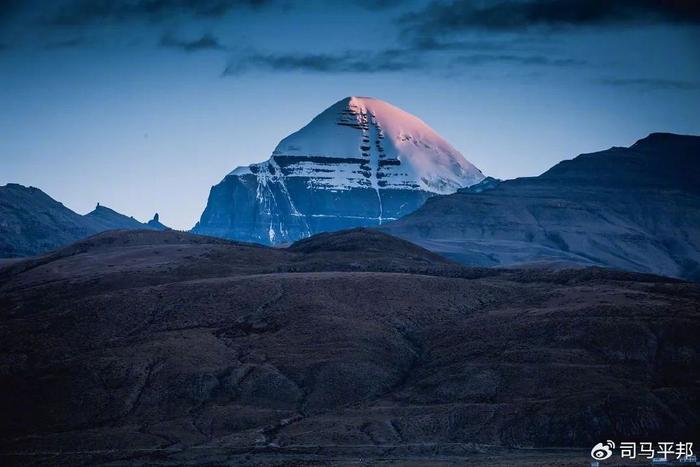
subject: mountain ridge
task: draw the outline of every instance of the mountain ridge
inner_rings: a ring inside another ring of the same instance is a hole
[[[399,220],[380,227],[384,231],[401,237],[468,265],[491,266],[521,265],[537,262],[563,262],[568,264],[593,265],[660,274],[700,281],[700,158],[700,136],[653,133],[627,148],[615,147],[560,162],[538,177],[527,177],[504,181],[480,193],[463,190],[455,194],[430,198],[421,208]]]
[[[9,183],[0,187],[0,258],[29,256],[47,252],[102,231],[116,229],[168,229],[163,225],[151,225],[142,223],[131,217],[126,216],[98,203],[95,209],[87,214],[81,215],[73,211],[38,188],[14,183]]]

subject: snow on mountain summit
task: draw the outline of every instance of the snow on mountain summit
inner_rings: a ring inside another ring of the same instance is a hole
[[[422,120],[382,100],[366,97],[348,97],[337,102],[318,115],[303,128],[283,139],[266,161],[235,169],[211,190],[207,206],[194,232],[213,236],[272,244],[284,243],[322,232],[354,227],[379,225],[399,218],[413,211],[435,194],[448,194],[481,181],[485,176]]]
[[[462,187],[478,183],[485,176],[459,152],[420,119],[382,100],[369,97],[347,97],[335,103],[317,116],[303,128],[283,139],[271,154],[277,160],[283,157],[315,157],[339,159],[333,173],[316,173],[316,187],[343,189],[363,186],[367,178],[381,188],[418,189],[441,194],[451,193]],[[349,166],[344,166],[342,159],[353,159],[364,158],[368,160],[369,175],[354,172],[353,161],[349,161]],[[308,161],[299,167],[298,175],[304,176],[314,169]],[[231,174],[241,174],[249,171],[249,167],[240,167]]]

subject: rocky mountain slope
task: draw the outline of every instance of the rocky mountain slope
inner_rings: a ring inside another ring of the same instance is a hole
[[[584,465],[593,445],[603,439],[629,440],[688,439],[700,431],[699,369],[700,286],[662,277],[592,268],[573,270],[466,269],[410,243],[374,231],[358,230],[316,236],[285,248],[272,248],[170,231],[108,231],[47,255],[21,260],[0,268],[0,451],[4,465],[186,464],[307,465],[355,464],[375,459],[383,465]]]
[[[145,224],[98,204],[95,210],[83,216],[72,211],[37,188],[24,186],[17,184],[8,184],[0,187],[0,258],[18,257],[32,255],[49,251],[102,231],[116,229],[153,229],[157,230],[168,229],[163,224]]]
[[[457,151],[421,120],[381,100],[364,97],[348,97],[334,104],[315,118],[305,127],[281,141],[267,161],[235,169],[211,190],[206,208],[192,232],[226,238],[270,244],[285,243],[320,232],[352,227],[378,225],[407,214],[414,210],[433,194],[453,193],[458,189],[478,182],[485,177]]]
[[[627,148],[617,147],[563,161],[538,177],[516,179],[492,184],[485,191],[461,190],[456,194],[431,198],[417,211],[397,221],[380,227],[385,231],[409,240],[468,265],[521,265],[533,263],[595,265],[700,280],[700,137],[655,133]]]
[[[93,224],[101,231],[123,229],[144,229],[146,224],[144,224],[131,217],[122,214],[107,207],[102,206],[98,203],[95,209],[83,217]]]

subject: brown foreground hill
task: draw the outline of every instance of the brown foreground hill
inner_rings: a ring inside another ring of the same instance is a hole
[[[700,285],[655,276],[601,269],[549,270],[467,269],[407,242],[375,231],[360,229],[311,237],[282,250],[168,231],[117,231],[100,234],[48,255],[15,261],[0,267],[0,464],[122,465],[135,464],[353,465],[364,461],[380,465],[585,465],[591,447],[602,440],[637,441],[661,440],[692,441],[700,431]]]

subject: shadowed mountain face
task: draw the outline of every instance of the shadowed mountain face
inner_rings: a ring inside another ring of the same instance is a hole
[[[70,210],[35,187],[26,187],[16,184],[8,184],[0,188],[0,258],[31,255],[50,250],[88,236],[92,233],[89,226],[85,221],[84,217]]]
[[[83,216],[74,212],[36,188],[23,186],[18,184],[8,184],[0,187],[0,258],[17,257],[38,254],[58,248],[99,232],[116,229],[147,229],[162,230],[168,228],[158,222],[145,224],[98,204],[95,210]]]
[[[651,135],[628,148],[614,148],[601,152],[581,155],[574,159],[561,162],[540,176],[506,181],[479,192],[465,189],[453,195],[430,198],[418,211],[381,228],[385,231],[409,240],[468,265],[513,265],[542,262],[602,266],[700,280],[700,137],[658,133]]]
[[[590,447],[602,439],[688,439],[700,430],[699,373],[700,286],[655,276],[591,268],[574,270],[526,270],[466,269],[407,242],[375,231],[362,229],[315,236],[282,250],[168,231],[106,232],[48,255],[17,261],[0,269],[0,449],[9,463],[88,464],[103,462],[248,464],[265,460],[283,465],[323,465],[323,458],[399,457],[399,465],[428,465],[428,458],[453,456],[459,464],[475,457],[490,465],[515,465],[511,452],[488,462],[479,457],[514,447]]]

